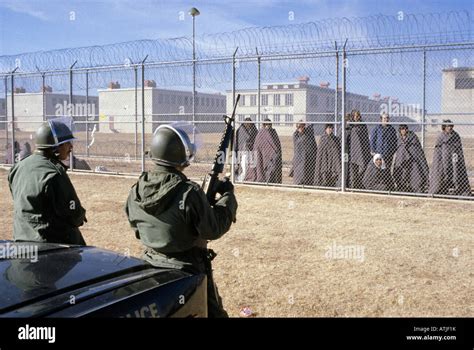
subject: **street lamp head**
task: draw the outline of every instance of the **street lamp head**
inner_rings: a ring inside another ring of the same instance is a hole
[[[196,8],[194,7],[190,9],[189,12],[189,13],[192,17],[199,16],[200,14],[199,10]]]

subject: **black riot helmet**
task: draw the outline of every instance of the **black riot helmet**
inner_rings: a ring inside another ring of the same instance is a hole
[[[155,130],[150,149],[150,154],[151,158],[156,164],[175,167],[185,167],[189,166],[190,162],[193,158],[196,152],[196,142],[192,142],[190,138],[195,138],[197,134],[195,129],[193,129],[193,135],[190,137],[188,129],[193,127],[189,124],[169,124],[160,126]]]
[[[72,132],[72,117],[62,117],[49,120],[41,125],[36,132],[35,143],[37,149],[43,149],[54,148],[64,143],[69,142],[75,139]]]

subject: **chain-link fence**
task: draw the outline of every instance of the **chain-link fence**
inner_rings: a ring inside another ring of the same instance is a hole
[[[299,54],[238,56],[237,51],[232,57],[191,61],[157,62],[146,63],[146,55],[138,61],[126,60],[125,65],[104,67],[74,68],[65,71],[27,72],[16,71],[0,76],[0,163],[11,164],[28,155],[34,148],[34,132],[43,121],[67,114],[75,119],[74,154],[69,164],[72,170],[119,173],[138,173],[152,167],[147,152],[154,131],[159,124],[185,120],[194,124],[201,140],[194,164],[185,171],[192,178],[202,177],[210,170],[224,126],[222,115],[231,114],[236,94],[242,95],[236,113],[234,149],[227,159],[235,182],[322,188],[344,191],[363,191],[469,199],[474,181],[474,44],[460,44],[386,49],[354,49],[336,48],[332,51]]]

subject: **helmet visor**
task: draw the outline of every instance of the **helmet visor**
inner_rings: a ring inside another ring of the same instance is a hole
[[[68,116],[63,116],[65,117],[61,117],[49,120],[48,122],[51,128],[55,143],[54,146],[58,146],[64,143],[73,141],[75,139],[73,135],[73,125],[74,125],[72,117]]]

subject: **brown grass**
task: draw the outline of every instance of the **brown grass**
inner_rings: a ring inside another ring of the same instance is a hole
[[[473,203],[468,202],[380,196],[238,186],[236,191],[239,203],[237,222],[224,237],[209,245],[219,254],[214,263],[216,279],[226,308],[232,316],[238,316],[241,307],[248,306],[259,316],[363,316],[432,316],[474,316],[473,300],[473,238],[474,228]],[[128,225],[123,209],[124,202],[134,179],[106,176],[70,175],[88,215],[88,223],[82,230],[87,243],[140,257],[141,247]],[[0,239],[11,239],[12,203],[7,184],[5,171],[0,171],[0,194],[1,228]],[[327,247],[335,244],[341,246],[356,245],[364,250],[364,261],[350,258],[338,259],[327,257]]]

